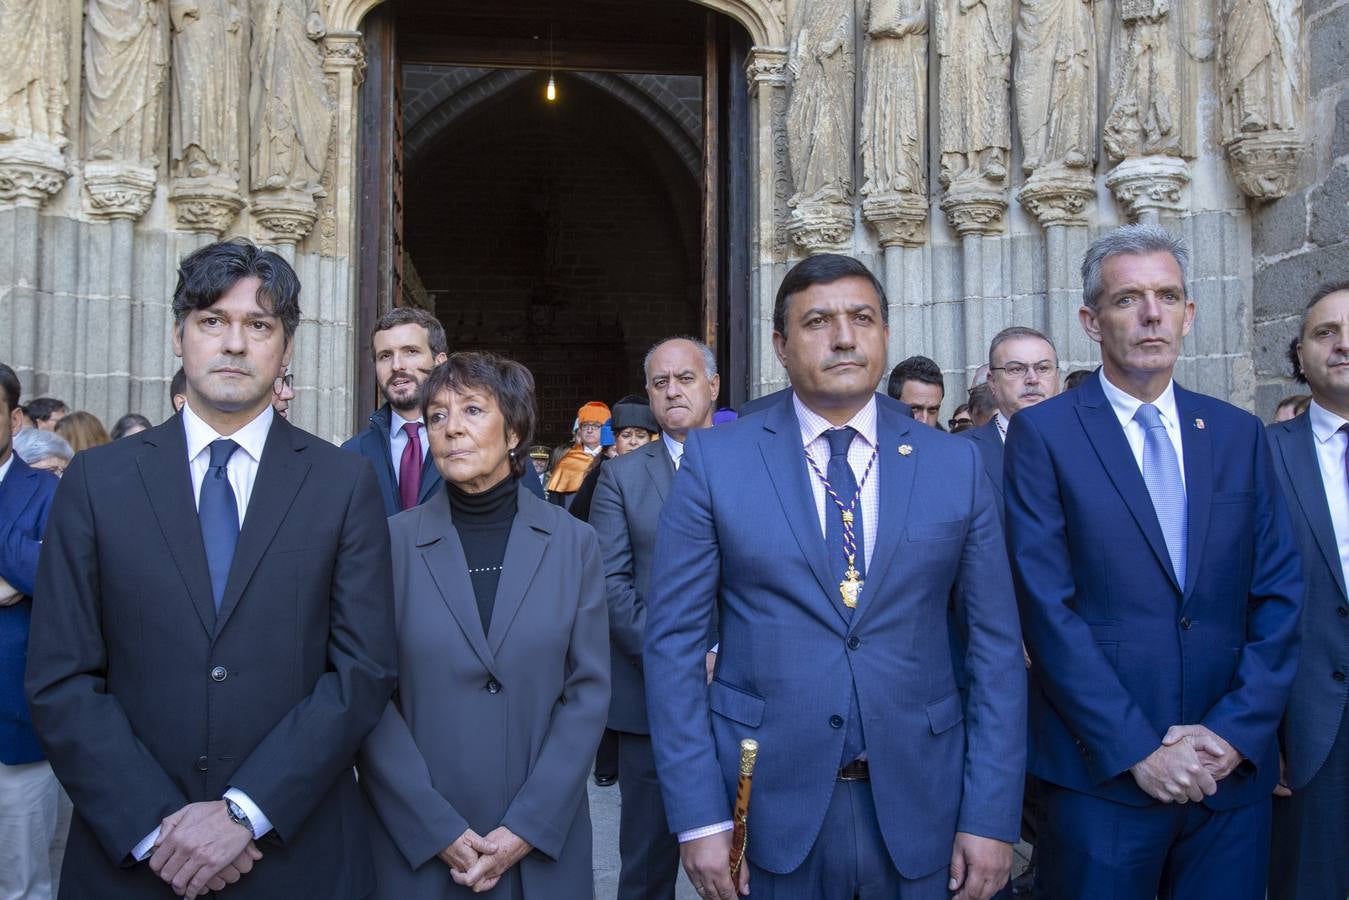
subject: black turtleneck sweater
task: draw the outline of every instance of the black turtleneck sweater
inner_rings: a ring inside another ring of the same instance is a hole
[[[511,475],[482,493],[470,494],[450,483],[446,483],[452,519],[463,547],[484,633],[489,629],[508,539],[518,506],[518,480]]]

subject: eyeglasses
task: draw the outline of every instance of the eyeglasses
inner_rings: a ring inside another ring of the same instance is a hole
[[[591,423],[584,423],[579,426],[578,431],[584,432],[587,431],[592,431],[599,432],[602,428],[601,424]]]
[[[948,420],[948,426],[951,430],[963,425],[972,425],[972,418],[961,416],[963,417],[953,418]]]
[[[1043,378],[1048,376],[1057,369],[1056,363],[1048,360],[1042,360],[1032,364],[1028,364],[1020,362],[1010,362],[1000,367],[990,367],[989,371],[1003,371],[1011,378],[1016,379],[1023,379],[1032,368],[1036,375]]]
[[[290,373],[274,378],[273,389],[274,394],[280,395],[285,389],[293,387],[293,382],[294,376]]]

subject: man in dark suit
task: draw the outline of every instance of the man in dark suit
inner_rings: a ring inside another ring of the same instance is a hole
[[[652,411],[661,430],[659,438],[609,462],[603,467],[590,510],[590,523],[597,533],[604,562],[609,611],[612,693],[607,727],[618,733],[621,804],[620,845],[621,869],[617,896],[622,900],[674,898],[679,849],[668,829],[649,734],[641,655],[651,586],[651,568],[658,544],[657,527],[663,502],[667,496],[689,432],[710,427],[719,385],[714,356],[706,344],[687,338],[673,338],[654,345],[644,361],[645,384]]]
[[[230,896],[360,898],[373,888],[365,812],[352,772],[355,750],[386,708],[395,677],[388,532],[370,464],[290,425],[272,410],[273,381],[290,359],[299,318],[299,282],[284,258],[241,241],[204,246],[183,260],[174,297],[173,347],[187,371],[187,403],[180,416],[136,436],[79,454],[66,471],[52,508],[37,581],[26,684],[36,731],[75,808],[62,876],[62,898],[194,897],[232,882]]]
[[[1055,898],[1264,898],[1271,794],[1279,775],[1276,731],[1297,666],[1297,633],[1303,585],[1297,551],[1260,422],[1245,411],[1174,385],[1173,368],[1196,311],[1185,290],[1186,249],[1156,225],[1118,228],[1095,241],[1084,256],[1082,326],[1100,346],[1104,365],[1075,391],[1019,411],[1009,426],[1004,475],[1008,542],[1034,678],[1030,706],[1030,771],[1044,783],[1040,873],[1046,895]]]
[[[13,451],[11,437],[20,425],[20,383],[14,370],[0,363],[0,811],[0,847],[5,862],[0,867],[0,896],[48,900],[53,896],[49,849],[57,828],[59,787],[34,733],[22,688],[34,588],[41,540],[57,482],[56,476],[30,467]]]
[[[1301,552],[1306,589],[1302,621],[1300,662],[1281,730],[1284,773],[1273,804],[1273,837],[1268,885],[1270,900],[1314,900],[1349,897],[1349,684],[1345,684],[1349,666],[1349,484],[1346,469],[1349,435],[1349,281],[1319,289],[1304,311],[1297,348],[1299,368],[1313,396],[1307,413],[1268,428],[1274,466],[1290,509],[1293,527]]]
[[[885,371],[886,307],[883,288],[863,265],[846,257],[822,253],[794,266],[779,288],[774,314],[774,346],[794,385],[787,401],[726,426],[689,433],[678,475],[662,512],[651,576],[644,655],[649,722],[670,827],[678,834],[685,869],[702,897],[731,900],[738,889],[762,898],[960,898],[987,898],[1006,882],[1019,820],[1024,753],[1025,692],[1018,622],[993,495],[970,443],[919,425],[873,393]],[[738,781],[740,739],[756,738],[761,747],[749,815],[748,862],[733,885],[729,867],[731,801]],[[968,699],[958,693],[946,637],[947,604],[953,590],[979,627],[970,637]],[[704,643],[714,606],[719,610],[720,647],[710,688],[702,670]]]
[[[944,397],[944,380],[940,368],[936,362],[925,356],[917,355],[903,360],[892,369],[888,378],[886,392],[888,396],[906,405],[915,421],[943,431],[940,420],[940,410]]]

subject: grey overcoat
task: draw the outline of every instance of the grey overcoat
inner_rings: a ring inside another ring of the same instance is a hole
[[[358,757],[360,781],[378,816],[372,834],[377,886],[375,897],[402,900],[456,897],[511,898],[513,877],[503,879],[491,892],[477,895],[455,884],[437,854],[470,827],[483,836],[502,824],[536,848],[517,865],[523,898],[591,898],[594,891],[586,782],[604,726],[609,702],[609,655],[604,578],[593,529],[522,488],[506,549],[493,615],[484,635],[462,548],[444,491],[390,519],[399,664],[398,691]]]

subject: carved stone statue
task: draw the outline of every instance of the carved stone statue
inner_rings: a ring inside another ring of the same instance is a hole
[[[927,74],[927,0],[871,0],[867,21],[868,44],[865,53],[863,118],[860,136],[864,179],[861,193],[868,196],[900,192],[926,193],[925,157]]]
[[[787,64],[793,80],[787,115],[790,161],[796,192],[789,202],[792,207],[807,203],[848,203],[853,188],[851,172],[853,137],[853,83],[854,69],[852,0],[799,0],[795,5],[797,23]]]
[[[1224,135],[1229,139],[1245,134],[1267,131],[1290,131],[1299,128],[1304,86],[1298,59],[1300,40],[1301,0],[1222,0],[1220,56]]]
[[[174,176],[197,179],[220,175],[237,183],[239,175],[239,102],[241,97],[243,17],[236,0],[169,0],[173,37],[173,59],[171,143]]]
[[[1104,145],[1111,158],[1117,160],[1146,155],[1180,156],[1180,130],[1177,124],[1179,61],[1172,32],[1169,0],[1118,0],[1121,18],[1114,35],[1109,109],[1103,128]]]
[[[1044,165],[1053,164],[1068,169],[1090,169],[1094,152],[1096,124],[1096,50],[1092,0],[1021,0],[1017,39],[1015,98],[1024,154],[1023,169],[1029,175]]]
[[[67,142],[63,118],[68,101],[68,24],[65,4],[52,0],[0,0],[0,82],[0,141],[33,139],[61,149]]]
[[[940,182],[948,187],[960,178],[981,178],[993,183],[1005,181],[1010,143],[1009,88],[1013,26],[1010,0],[941,0],[936,5],[937,45],[941,60],[939,90],[940,104]]]
[[[320,190],[319,183],[327,157],[332,124],[332,108],[324,75],[322,40],[326,31],[317,0],[253,0],[252,21],[250,109],[251,123],[250,186],[253,190],[291,190],[313,194]]]
[[[118,160],[155,167],[159,160],[162,92],[168,69],[168,50],[162,0],[88,0],[85,19],[85,78],[84,117],[88,158],[96,160]]]

